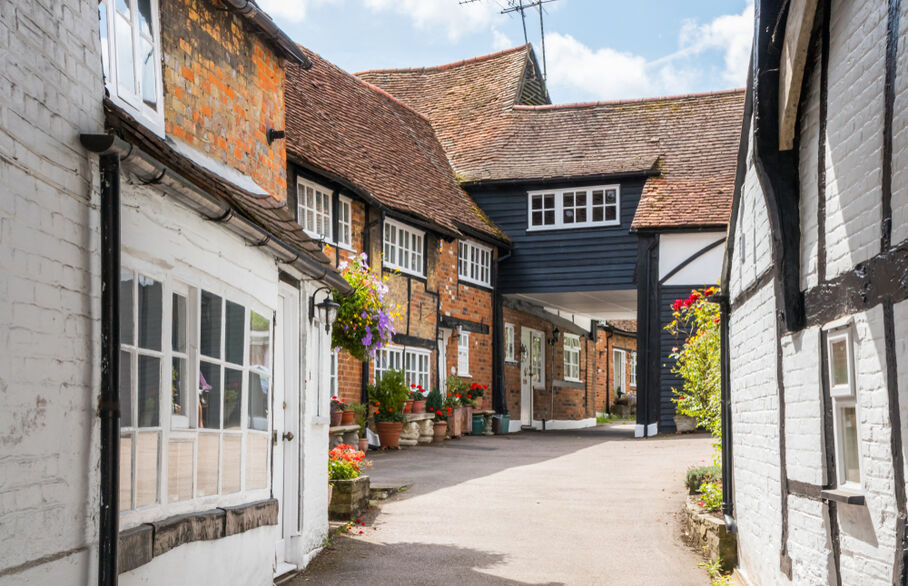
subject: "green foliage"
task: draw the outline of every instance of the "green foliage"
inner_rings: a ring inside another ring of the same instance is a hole
[[[715,562],[699,562],[697,565],[706,569],[712,581],[712,586],[731,586],[734,584],[730,576],[723,573],[724,560],[719,556]]]
[[[359,473],[351,462],[340,460],[329,460],[329,480],[340,480],[357,478]]]
[[[442,394],[438,388],[433,388],[426,397],[426,411],[435,414],[435,421],[446,421],[446,411]]]
[[[703,466],[688,469],[685,481],[685,486],[692,492],[699,492],[701,485],[705,482],[711,482],[721,480],[721,468],[714,465],[712,466]]]
[[[370,403],[376,408],[375,421],[403,421],[403,408],[406,401],[409,397],[409,389],[405,382],[405,373],[399,369],[384,372],[382,378],[374,384],[367,387]]]
[[[720,329],[719,308],[717,304],[707,302],[705,298],[718,290],[711,287],[703,291],[694,290],[686,300],[677,299],[673,305],[673,321],[664,328],[673,334],[687,336],[681,348],[674,350],[670,357],[676,360],[671,372],[678,375],[683,379],[683,390],[672,389],[678,413],[695,418],[699,426],[708,430],[716,437],[721,437],[720,396],[721,377],[720,362]]]
[[[332,348],[344,348],[353,356],[362,361],[369,360],[375,353],[390,342],[395,331],[391,318],[397,316],[386,303],[385,297],[388,292],[387,286],[380,276],[371,270],[365,252],[353,258],[349,263],[345,261],[338,266],[344,279],[352,286],[352,292],[345,295],[336,290],[332,294],[339,305],[336,321],[332,330]]]
[[[451,375],[446,380],[447,394],[449,398],[454,399],[453,406],[460,405],[461,403],[460,399],[465,398],[469,391],[469,384],[465,381],[457,376]]]
[[[722,491],[721,482],[704,482],[699,486],[701,496],[698,504],[706,511],[710,512],[719,510],[722,503]]]
[[[353,405],[355,423],[359,426],[359,437],[365,437],[366,434],[367,418],[368,420],[367,405],[360,403]]]

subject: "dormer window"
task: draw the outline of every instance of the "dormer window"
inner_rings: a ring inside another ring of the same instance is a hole
[[[157,0],[102,0],[99,5],[102,64],[106,88],[111,100],[158,134],[164,134],[163,95],[161,80],[161,65],[160,36]]]
[[[528,192],[528,230],[560,229],[620,225],[620,186],[615,185]]]

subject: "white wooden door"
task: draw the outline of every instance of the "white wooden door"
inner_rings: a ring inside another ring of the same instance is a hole
[[[301,439],[300,382],[300,291],[296,288],[281,282],[279,293],[279,306],[274,337],[282,344],[275,355],[275,385],[272,410],[274,414],[273,433],[274,459],[272,487],[274,496],[279,500],[278,541],[276,549],[275,574],[280,575],[296,567],[288,561],[294,556],[288,551],[291,539],[300,534],[301,523],[300,512],[300,443]]]
[[[529,426],[533,424],[533,396],[535,388],[544,385],[545,378],[544,367],[544,340],[542,332],[526,328],[521,328],[521,425]]]
[[[614,379],[615,399],[627,393],[626,382],[626,354],[624,350],[614,349],[613,354],[614,358],[613,362],[614,366]]]

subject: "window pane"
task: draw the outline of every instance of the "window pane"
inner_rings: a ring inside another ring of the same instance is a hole
[[[532,217],[532,225],[537,226],[542,225],[542,212],[533,212]]]
[[[252,370],[249,374],[248,419],[248,429],[263,430],[268,430],[268,415],[270,379]],[[334,356],[332,352],[332,360],[334,360]]]
[[[843,465],[845,477],[845,481],[860,483],[859,453],[856,414],[856,408],[852,406],[842,408],[842,439]]]
[[[241,410],[242,382],[243,374],[241,370],[237,370],[230,368],[224,368],[224,429],[236,429],[240,428],[241,422]]]
[[[120,351],[119,378],[120,423],[121,427],[129,427],[133,426],[132,408],[132,367],[131,356],[128,352]]]
[[[577,215],[576,220],[579,223],[583,223],[587,221],[587,209],[585,208],[579,208],[575,211],[577,211]]]
[[[227,300],[225,315],[225,359],[229,362],[239,364],[243,364],[243,349],[245,333],[245,307]]]
[[[136,508],[158,502],[158,461],[159,435],[156,431],[151,433],[139,433],[137,437],[136,452]]]
[[[172,350],[179,352],[186,352],[186,332],[187,328],[186,307],[186,297],[175,293],[172,296]]]
[[[249,366],[263,366],[266,372],[270,372],[272,362],[271,355],[270,324],[268,318],[250,310]]]
[[[158,407],[160,384],[160,359],[156,357],[140,356],[138,358],[138,427],[155,427],[159,425],[159,411]]]
[[[141,34],[151,37],[152,35],[151,12],[151,4],[150,0],[138,0],[139,29]]]
[[[101,48],[102,68],[105,84],[110,80],[109,47],[108,19],[107,17],[107,2],[102,0],[98,5],[99,13],[99,21]]]
[[[542,196],[538,195],[536,195],[532,197],[532,209],[534,210],[538,210],[542,209]]]
[[[121,270],[120,285],[120,311],[119,315],[120,327],[120,340],[121,344],[135,345],[133,314],[133,289],[134,283],[132,271],[125,270]]]
[[[120,437],[120,459],[119,482],[119,507],[121,511],[132,509],[132,435],[125,435]]]
[[[228,494],[239,492],[241,488],[241,467],[242,445],[242,436],[234,434],[224,434],[223,439],[222,478],[222,494]]]
[[[141,275],[138,278],[138,345],[143,348],[160,351],[162,347],[162,300],[163,292],[161,283]]]
[[[247,446],[246,453],[246,490],[263,489],[267,487],[267,475],[268,445],[267,436],[261,434],[249,433],[246,439]]]
[[[847,339],[841,339],[832,342],[832,355],[831,357],[833,369],[833,386],[845,385],[849,384],[849,375],[847,349]]]
[[[121,13],[128,18],[130,14],[130,9],[129,0],[116,0],[115,4],[117,11]]]
[[[614,221],[616,218],[616,208],[612,206],[613,207],[610,207],[606,208],[606,212],[605,217],[606,221]]]
[[[128,94],[135,94],[135,72],[132,39],[131,23],[126,19],[120,16],[114,18],[115,37],[117,60],[117,67],[118,85]],[[118,1],[118,5],[122,2]]]
[[[172,413],[176,415],[189,415],[188,390],[188,372],[186,359],[177,357],[173,357],[172,361],[171,382],[172,406]]]
[[[606,193],[606,203],[609,204],[615,204],[617,200],[617,192],[614,190],[607,190]]]
[[[602,207],[594,207],[592,211],[592,222],[599,222],[603,221],[604,216]]]
[[[199,382],[201,409],[201,427],[212,429],[220,429],[220,423],[221,404],[220,389],[220,366],[202,361],[200,364],[200,378]]]
[[[197,491],[199,496],[207,496],[217,494],[218,490],[218,473],[219,451],[219,434],[213,433],[200,433],[198,437]]]
[[[141,38],[140,41],[141,79],[142,98],[144,103],[153,108],[157,106],[157,86],[156,79],[158,67],[154,55],[154,48],[151,42],[145,38]]]
[[[555,215],[554,211],[545,211],[544,214],[544,224],[547,225],[551,225],[555,223]]]
[[[220,297],[206,291],[202,291],[200,306],[200,332],[199,347],[201,354],[215,358],[220,358],[221,330],[221,311],[222,303]]]
[[[168,445],[168,487],[167,500],[172,503],[191,499],[193,495],[192,485],[193,475],[193,442],[189,440],[169,440]]]
[[[563,222],[566,223],[573,223],[574,221],[574,213],[573,209],[564,209],[563,214]]]
[[[576,192],[576,206],[581,207],[586,206],[586,192],[582,191],[578,191],[580,192]]]
[[[598,190],[592,192],[592,205],[603,205],[603,191]]]
[[[571,191],[563,195],[563,205],[566,207],[574,207],[574,195]]]
[[[545,194],[544,197],[544,208],[549,209],[554,209],[555,203],[555,198],[554,194]]]

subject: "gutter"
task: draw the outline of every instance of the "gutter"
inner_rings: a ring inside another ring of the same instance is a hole
[[[575,176],[575,175],[511,179],[487,179],[467,180],[460,183],[461,187],[465,189],[482,187],[505,186],[516,186],[528,184],[545,186],[566,183],[577,184],[581,182],[616,181],[635,178],[657,176],[661,174],[655,164],[647,169],[614,173],[607,173]]]
[[[296,61],[305,70],[311,69],[313,64],[300,47],[285,33],[276,25],[269,15],[262,11],[253,0],[221,0],[230,9],[251,22],[262,31],[267,39],[275,44]]]
[[[499,264],[510,258],[512,253],[509,248],[507,253],[494,259],[493,268],[493,311],[492,352],[494,376],[492,382],[492,407],[498,414],[508,414],[507,397],[505,386],[504,361],[504,342],[503,297],[498,286],[498,280],[500,272]]]
[[[117,157],[124,169],[132,173],[145,184],[152,184],[189,207],[211,221],[225,224],[228,229],[255,246],[261,246],[270,252],[279,262],[290,265],[317,280],[323,280],[332,287],[343,293],[351,292],[351,286],[328,264],[313,259],[309,254],[282,240],[269,231],[241,215],[236,209],[204,192],[186,179],[136,147],[114,135],[97,133],[84,133],[80,135],[81,144],[88,150],[104,157],[112,155]]]

